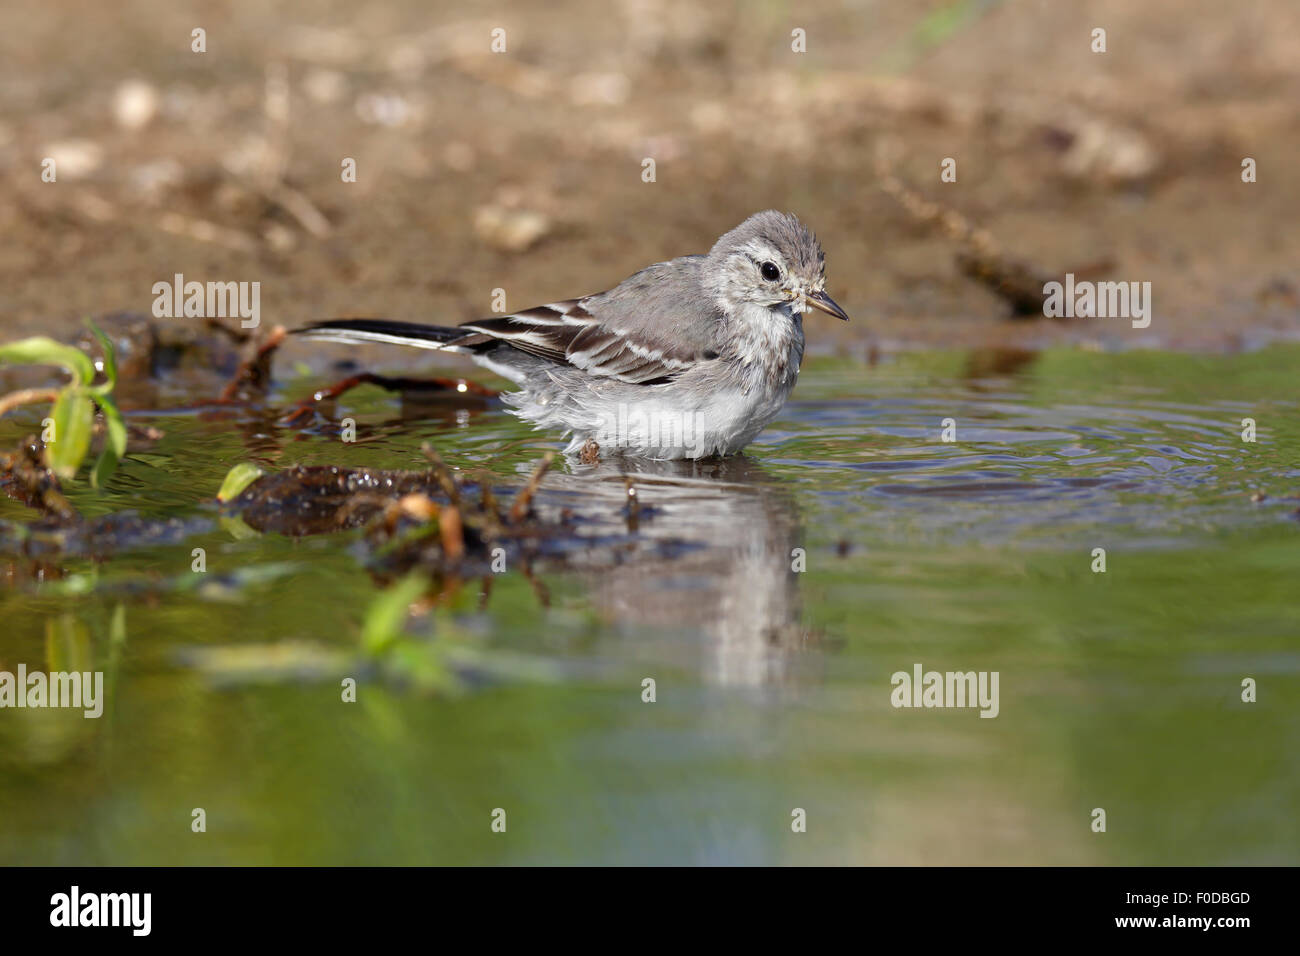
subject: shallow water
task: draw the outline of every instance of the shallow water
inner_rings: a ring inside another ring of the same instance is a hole
[[[304,538],[230,534],[210,500],[236,461],[421,468],[420,441],[431,441],[451,465],[517,488],[554,437],[532,433],[498,408],[471,411],[408,406],[374,389],[355,392],[337,406],[359,422],[358,443],[343,445],[329,428],[287,431],[266,414],[135,414],[166,433],[154,448],[128,459],[103,495],[81,489],[71,496],[86,515],[126,509],[193,520],[197,533],[93,562],[69,557],[42,582],[22,559],[4,558],[11,584],[0,588],[0,669],[103,669],[109,698],[98,721],[64,711],[0,710],[0,863],[42,863],[1256,863],[1300,863],[1300,417],[1300,348],[1278,347],[1232,357],[1077,352],[906,354],[875,366],[810,359],[787,410],[741,458],[708,465],[637,465],[638,524],[629,530],[625,477],[614,463],[558,470],[543,483],[542,512],[574,509],[593,548],[495,577],[486,603],[470,581],[450,604],[410,624],[416,642],[450,645],[477,664],[448,692],[433,694],[359,672],[359,701],[342,703],[338,680],[313,671],[314,653],[352,651],[377,586],[358,558],[359,531]],[[999,712],[891,707],[891,674],[924,670],[999,672]],[[0,423],[0,446],[9,447],[39,416]],[[28,521],[31,513],[4,499],[0,521]],[[207,574],[190,572],[194,547],[206,548]],[[791,832],[792,809],[807,811],[807,833]],[[1258,442],[1242,442],[1242,418],[1257,421]],[[1241,702],[1243,678],[1257,681],[1257,703]],[[195,807],[206,810],[207,832],[190,832]],[[506,833],[491,832],[493,809],[506,810]],[[642,679],[656,680],[656,702],[642,702]],[[1106,833],[1092,832],[1095,807],[1106,810]],[[942,441],[943,420],[953,419],[956,442]]]

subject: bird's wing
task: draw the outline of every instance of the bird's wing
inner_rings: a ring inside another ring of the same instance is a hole
[[[672,378],[700,362],[718,357],[711,345],[715,324],[711,312],[701,306],[696,284],[690,281],[697,266],[691,258],[649,267],[608,292],[546,305],[507,315],[459,325],[468,337],[455,344],[477,345],[479,334],[534,355],[573,366],[592,374],[637,384],[651,384]]]
[[[673,376],[694,364],[696,356],[639,340],[636,336],[603,323],[586,308],[580,298],[541,306],[510,315],[467,323],[459,327],[467,333],[479,333],[528,353],[560,363],[567,363],[594,375],[612,377],[631,383],[647,383]]]

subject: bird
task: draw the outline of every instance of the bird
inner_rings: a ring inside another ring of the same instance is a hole
[[[354,344],[374,342],[465,354],[480,365],[520,386],[501,397],[513,414],[541,429],[556,429],[570,439],[565,455],[583,457],[611,454],[667,460],[721,457],[739,453],[778,415],[795,386],[805,346],[803,315],[814,309],[848,322],[849,316],[825,291],[825,255],[817,238],[795,215],[768,210],[756,213],[720,237],[707,254],[685,256],[647,266],[609,290],[450,327],[376,319],[337,319],[315,322],[294,331],[312,339]]]

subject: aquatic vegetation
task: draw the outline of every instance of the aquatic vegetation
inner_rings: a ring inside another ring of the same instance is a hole
[[[103,416],[106,442],[90,474],[91,485],[98,487],[105,483],[126,453],[127,428],[111,393],[118,382],[113,344],[94,323],[88,320],[87,324],[98,341],[103,353],[98,366],[81,350],[42,336],[28,338],[0,347],[0,363],[61,366],[69,372],[70,382],[60,389],[29,390],[0,397],[0,414],[18,405],[49,400],[52,404],[50,414],[43,422],[41,438],[44,465],[61,481],[73,480],[91,450],[96,409]],[[97,370],[102,373],[105,381],[94,385]]]

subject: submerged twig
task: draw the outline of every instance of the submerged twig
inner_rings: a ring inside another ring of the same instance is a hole
[[[445,558],[448,562],[458,562],[465,553],[465,545],[464,528],[460,512],[456,507],[441,509],[437,517],[441,541]]]
[[[56,389],[23,389],[0,397],[0,417],[11,410],[24,405],[57,401],[60,395],[60,391]]]
[[[494,534],[498,533],[504,524],[496,497],[486,481],[481,485],[480,500],[480,506],[488,532]]]
[[[287,335],[287,330],[282,326],[276,326],[265,341],[258,347],[253,357],[242,363],[231,380],[222,391],[219,400],[223,402],[234,401],[242,392],[263,392],[270,384],[271,357]]]
[[[629,533],[634,533],[638,530],[640,514],[640,505],[635,484],[631,476],[624,476],[627,498],[627,525]]]
[[[525,518],[531,509],[531,503],[540,485],[542,478],[550,467],[555,457],[554,451],[548,451],[535,470],[525,487],[516,494],[509,511],[509,522],[516,525]]]
[[[460,507],[460,489],[455,475],[429,442],[424,442],[421,446],[421,452],[430,462],[432,466],[431,470],[445,493],[454,507]]]
[[[497,391],[463,379],[394,377],[364,372],[349,377],[332,385],[315,391],[311,397],[301,402],[283,416],[282,421],[290,426],[305,416],[320,402],[336,399],[360,385],[371,384],[389,391],[450,393],[488,398],[498,396]]]
[[[549,608],[551,604],[550,593],[544,582],[534,575],[531,565],[528,561],[524,561],[521,566],[522,573],[529,584],[540,606],[544,608]]]

